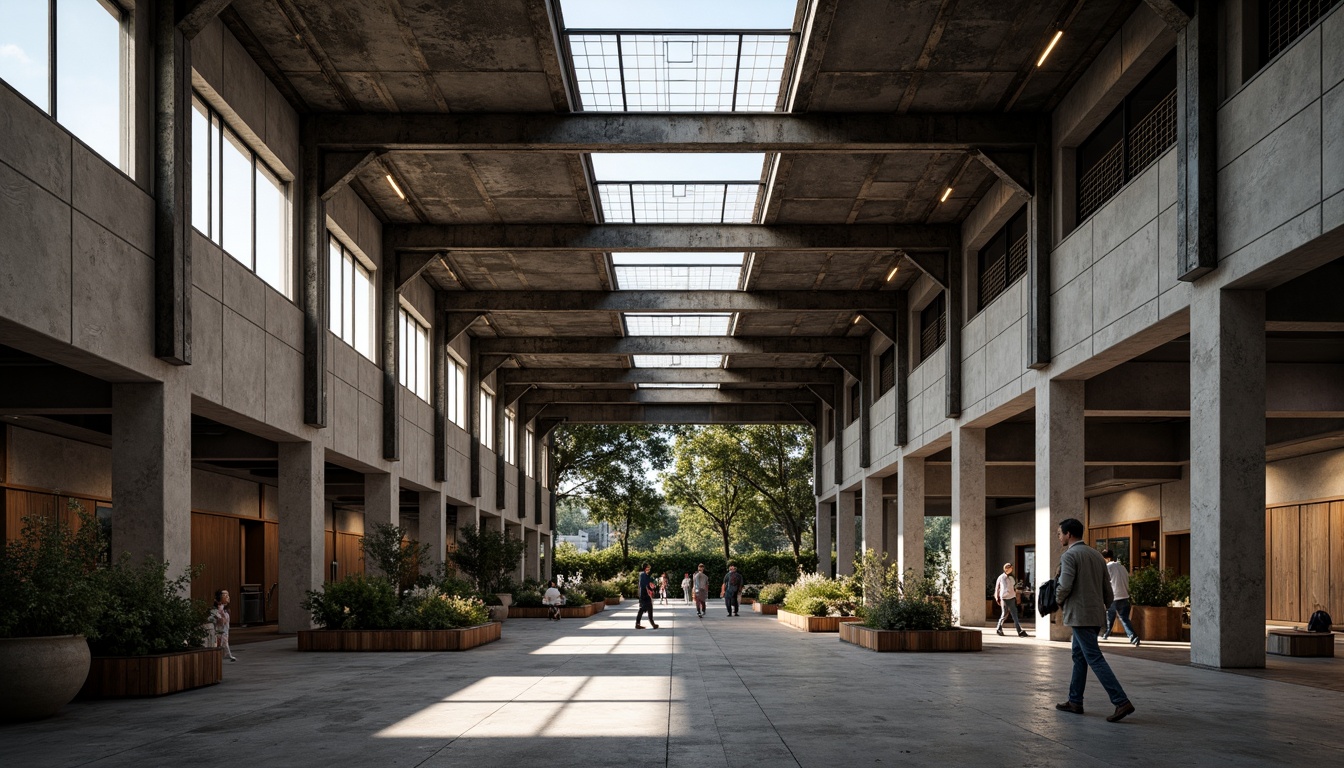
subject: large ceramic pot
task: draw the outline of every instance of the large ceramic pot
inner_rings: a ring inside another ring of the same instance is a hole
[[[501,622],[507,619],[509,614],[509,607],[506,605],[494,605],[490,606],[487,606],[490,614],[491,620],[497,622]]]
[[[512,593],[496,593],[495,597],[499,599],[501,605],[507,608],[512,604]]]
[[[0,639],[0,679],[6,682],[0,689],[0,720],[33,720],[53,716],[79,692],[89,672],[91,656],[86,640],[82,635]]]

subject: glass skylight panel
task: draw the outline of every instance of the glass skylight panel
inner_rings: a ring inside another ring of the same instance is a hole
[[[688,314],[636,313],[626,313],[624,317],[629,335],[634,336],[724,336],[728,334],[732,313]]]
[[[618,253],[612,255],[618,290],[736,290],[739,285],[744,257],[743,253]]]
[[[718,388],[718,384],[708,383],[637,383],[637,389],[714,389]]]
[[[723,355],[635,355],[633,358],[635,367],[644,368],[685,368],[689,369],[722,368]]]
[[[679,0],[675,2],[632,2],[628,0],[561,0],[560,4],[565,25],[572,29],[716,29],[758,29],[787,30],[792,27],[799,0]]]
[[[764,153],[687,153],[667,154],[645,153],[595,153],[590,156],[604,221],[608,223],[752,223],[761,188],[760,179],[765,159]]]

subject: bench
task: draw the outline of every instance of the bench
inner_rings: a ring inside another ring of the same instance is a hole
[[[1296,630],[1269,630],[1267,637],[1267,653],[1278,655],[1298,657],[1334,657],[1335,638],[1333,633],[1319,633]]]

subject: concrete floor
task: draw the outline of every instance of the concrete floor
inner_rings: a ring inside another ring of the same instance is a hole
[[[1084,717],[1056,712],[1052,704],[1065,698],[1070,661],[1067,647],[987,635],[983,654],[878,654],[840,643],[835,635],[805,635],[756,614],[698,620],[688,606],[659,607],[661,630],[633,631],[634,606],[627,604],[582,621],[511,620],[498,643],[462,654],[298,654],[292,636],[244,646],[219,686],[155,700],[74,703],[49,722],[0,726],[0,764],[7,766],[392,766],[614,766],[1061,765],[1323,765],[1344,763],[1344,693],[1112,654],[1112,664],[1139,711],[1121,724],[1104,722],[1111,708],[1092,679]]]

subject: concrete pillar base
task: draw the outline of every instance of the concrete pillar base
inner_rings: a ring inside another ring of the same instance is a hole
[[[952,608],[955,620],[963,626],[980,626],[984,624],[984,608],[986,561],[985,429],[962,428],[953,430],[952,474],[951,566],[955,573],[952,597]]]
[[[420,491],[419,496],[419,542],[429,545],[429,562],[421,569],[427,572],[436,572],[445,561],[447,536],[445,507],[442,493],[435,491]]]
[[[835,532],[836,548],[836,575],[851,575],[853,571],[853,564],[856,552],[856,496],[854,492],[842,491],[838,493],[836,508]]]
[[[292,632],[312,627],[310,616],[301,606],[307,591],[319,588],[324,582],[325,536],[325,449],[318,443],[280,443],[279,448],[279,631]]]
[[[1042,380],[1036,388],[1036,569],[1034,589],[1044,581],[1053,578],[1059,566],[1062,550],[1057,537],[1059,523],[1069,517],[1085,522],[1084,505],[1084,381],[1050,381]],[[1072,631],[1061,623],[1057,613],[1050,617],[1037,616],[1037,640],[1071,641]]]
[[[898,561],[903,577],[911,573],[918,578],[924,576],[925,474],[925,462],[923,457],[902,457],[900,465],[898,503]]]
[[[114,508],[111,545],[114,558],[127,554],[136,563],[147,556],[170,563],[170,576],[183,574],[191,563],[191,415],[190,394],[186,376],[171,376],[167,382],[115,384],[112,389],[113,406],[112,429],[112,491]]]
[[[831,525],[832,503],[825,501],[818,501],[816,505],[815,530],[815,548],[817,555],[817,572],[828,577],[832,574],[830,557],[832,550],[832,538]]]

